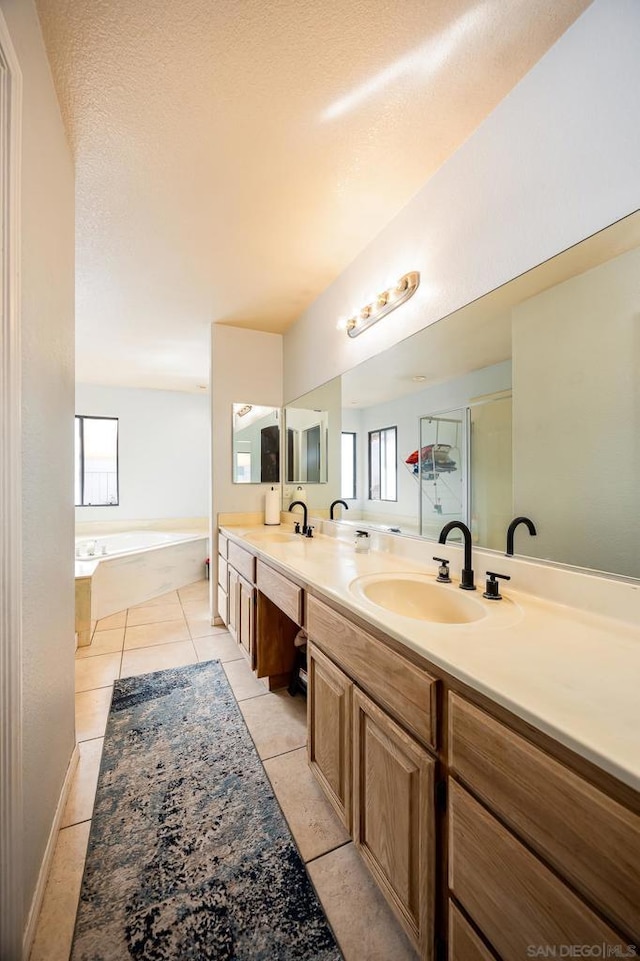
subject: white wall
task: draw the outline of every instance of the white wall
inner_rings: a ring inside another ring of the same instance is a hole
[[[23,74],[22,175],[22,280],[23,498],[22,530],[23,552],[23,752],[24,830],[23,853],[24,911],[26,921],[66,770],[74,745],[74,646],[73,495],[72,488],[74,391],[73,376],[74,321],[74,173],[33,0],[0,0],[1,5]]]
[[[640,447],[637,430],[640,401],[640,250],[634,250],[528,300],[513,310],[513,451],[515,511],[535,518],[539,536],[526,539],[526,554],[640,578]]]
[[[286,396],[295,397],[350,368],[640,207],[640,124],[640,4],[635,0],[596,0],[499,105],[475,133],[286,333],[284,343]],[[350,339],[335,326],[408,270],[421,271],[421,287],[409,302],[356,339]]]
[[[209,399],[207,395],[175,391],[106,387],[83,384],[76,384],[76,414],[119,417],[119,506],[76,507],[76,521],[119,521],[127,519],[170,518],[206,518],[209,512],[210,444]]]

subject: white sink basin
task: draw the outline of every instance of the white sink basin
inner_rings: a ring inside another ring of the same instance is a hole
[[[246,540],[257,541],[286,542],[294,542],[302,539],[302,535],[296,535],[293,531],[265,530],[250,534]]]
[[[349,584],[349,589],[354,595],[390,612],[413,619],[448,624],[462,624],[474,622],[486,617],[486,608],[470,594],[448,585],[437,584],[430,576],[411,573],[393,572],[367,575],[357,578]]]

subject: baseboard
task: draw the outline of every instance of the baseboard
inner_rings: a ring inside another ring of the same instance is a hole
[[[69,762],[54,817],[31,904],[28,918],[23,937],[23,961],[28,961],[32,946],[46,886],[50,871],[59,831],[72,781],[79,759],[79,747],[76,743]]]

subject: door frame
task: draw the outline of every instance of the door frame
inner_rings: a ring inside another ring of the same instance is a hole
[[[24,921],[22,860],[23,840],[22,762],[22,561],[21,407],[20,264],[22,75],[4,16],[0,10],[0,446],[0,614],[0,956],[13,959],[22,958]]]

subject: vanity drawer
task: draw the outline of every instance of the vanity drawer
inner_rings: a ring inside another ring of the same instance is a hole
[[[228,584],[227,582],[228,572],[228,564],[225,558],[220,555],[218,557],[218,583],[226,592]]]
[[[303,603],[303,590],[287,578],[271,568],[258,559],[257,564],[256,582],[258,590],[267,597],[296,624],[302,625]]]
[[[456,694],[451,694],[449,701],[449,765],[474,792],[577,889],[633,937],[640,938],[640,817],[621,805],[522,737]]]
[[[404,727],[414,733],[425,745],[436,747],[436,707],[437,681],[425,672],[312,596],[307,597],[307,630],[309,637],[382,706],[386,708]]]
[[[550,870],[545,866],[458,784],[449,779],[449,886],[456,899],[463,907],[503,961],[521,961],[531,956],[531,946],[587,945],[621,947],[621,940],[612,929],[594,913]]]
[[[229,564],[235,568],[235,570],[253,584],[255,583],[255,569],[256,559],[254,555],[237,544],[233,541],[229,541],[227,555]]]
[[[456,906],[450,899],[448,907],[448,961],[495,961],[495,957],[486,946],[481,939]]]
[[[226,559],[228,555],[228,538],[223,534],[219,532],[218,535],[218,552],[222,557]]]

